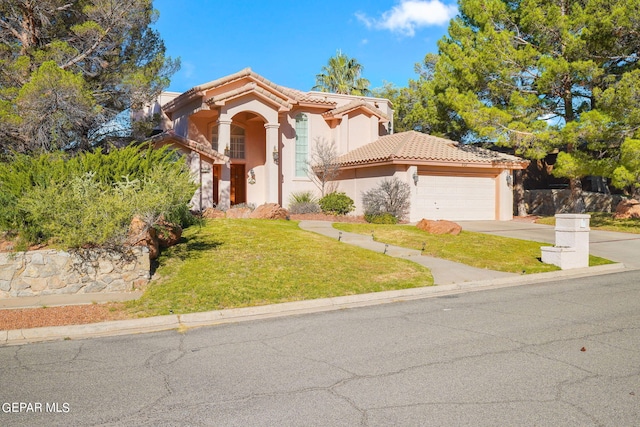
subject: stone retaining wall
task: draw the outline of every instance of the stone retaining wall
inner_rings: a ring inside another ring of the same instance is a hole
[[[570,190],[566,189],[562,190],[525,190],[525,201],[527,209],[527,213],[532,215],[551,216],[556,214],[567,213],[569,209]],[[586,212],[614,212],[618,204],[623,198],[622,196],[590,192],[582,192],[582,199],[584,203]]]
[[[69,252],[54,250],[41,250],[21,252],[0,253],[0,298],[6,298],[63,294],[103,293],[129,291],[142,287],[148,283],[150,276],[149,250],[145,247],[134,247],[122,252],[99,249],[83,250],[76,252]]]

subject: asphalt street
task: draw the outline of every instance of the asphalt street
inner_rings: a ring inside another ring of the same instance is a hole
[[[619,273],[336,311],[178,331],[0,347],[0,425],[217,426],[363,426],[394,425],[481,426],[488,425],[565,426],[637,426],[640,421],[640,270]]]

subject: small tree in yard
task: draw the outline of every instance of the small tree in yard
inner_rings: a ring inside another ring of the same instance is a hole
[[[313,150],[307,164],[306,171],[309,178],[311,179],[321,192],[321,198],[327,194],[335,192],[336,186],[332,181],[338,176],[340,167],[337,161],[338,156],[335,141],[329,142],[323,138],[316,138],[314,144]]]
[[[375,222],[375,218],[390,214],[397,220],[401,220],[408,214],[410,206],[410,188],[408,184],[395,177],[388,179],[384,179],[379,186],[363,193],[362,198],[365,217],[372,220],[368,222]]]

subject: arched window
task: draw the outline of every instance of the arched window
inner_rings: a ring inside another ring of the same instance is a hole
[[[295,127],[296,135],[295,160],[295,177],[302,177],[306,176],[308,153],[308,117],[304,114],[298,114],[295,119],[296,121]]]
[[[222,152],[228,149],[230,153],[224,153],[229,155],[229,157],[239,159],[245,159],[245,129],[236,125],[231,125],[230,134],[230,145],[226,147],[220,147],[218,137],[218,126],[217,124],[211,127],[211,143],[212,147],[215,151]]]

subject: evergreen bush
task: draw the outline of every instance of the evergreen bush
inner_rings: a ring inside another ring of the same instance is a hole
[[[134,215],[139,215],[150,227],[161,218],[185,226],[192,220],[187,205],[196,187],[190,180],[188,169],[184,161],[168,148],[157,150],[143,146],[131,146],[123,149],[114,149],[109,152],[83,153],[75,157],[67,157],[61,154],[44,154],[39,156],[13,155],[8,163],[0,163],[0,230],[18,235],[23,244],[48,243],[67,248],[76,248],[84,246],[117,246],[123,242],[130,222]]]
[[[337,215],[345,215],[355,209],[354,205],[354,201],[344,193],[340,192],[333,192],[323,197],[319,200],[319,204],[321,209],[323,213],[327,213]]]
[[[389,213],[383,213],[381,214],[364,214],[364,218],[368,223],[379,224],[397,224],[399,219]]]

